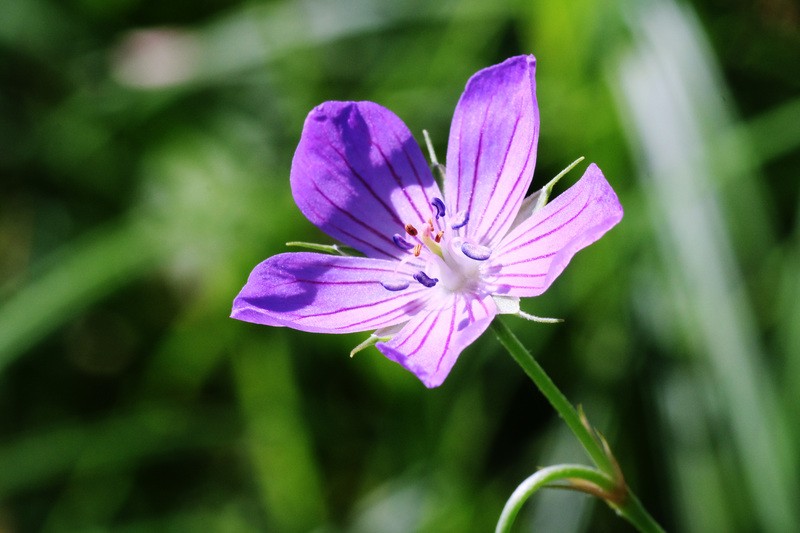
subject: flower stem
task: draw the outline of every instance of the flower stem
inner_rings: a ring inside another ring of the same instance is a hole
[[[568,483],[570,479],[581,479],[590,480],[598,486],[613,487],[614,481],[604,474],[590,467],[579,465],[566,464],[546,467],[539,470],[523,481],[512,494],[506,503],[497,524],[495,533],[510,533],[514,520],[525,502],[540,488],[550,486],[555,482],[564,481]],[[567,483],[563,488],[569,488]]]
[[[575,484],[574,488],[601,497],[619,514],[643,533],[663,533],[663,529],[652,517],[625,483],[618,465],[603,439],[595,433],[549,377],[530,353],[500,318],[496,317],[490,325],[499,340],[548,400],[578,439],[599,470],[573,465],[561,465],[540,470],[521,484],[509,500],[498,523],[497,532],[509,531],[515,517],[525,500],[539,488],[554,480],[567,478],[588,480],[590,490],[586,490],[586,485]],[[601,490],[593,490],[591,485]]]
[[[600,470],[610,475],[614,474],[615,468],[600,444],[595,437],[583,423],[577,411],[545,372],[539,364],[503,321],[500,317],[496,317],[491,324],[492,329],[499,340],[548,400],[578,439],[590,457]]]

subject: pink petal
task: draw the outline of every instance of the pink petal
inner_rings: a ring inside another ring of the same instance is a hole
[[[471,216],[465,229],[467,237],[481,244],[493,247],[510,227],[531,182],[535,163],[539,129],[539,115],[535,92],[535,58],[531,56],[518,56],[476,73],[469,81],[455,111],[451,127],[447,156],[447,177],[445,185],[445,198],[452,213],[467,211]]]
[[[420,149],[405,124],[392,112],[372,102],[326,102],[313,109],[306,120],[301,138],[292,163],[291,184],[295,202],[308,219],[332,237],[370,256],[386,258],[399,257],[404,253],[391,240],[395,233],[403,234],[405,224],[410,223],[420,228],[431,215],[431,199],[441,195]]]
[[[578,182],[514,229],[504,238],[499,247],[493,254],[491,269],[497,273],[495,282],[497,293],[520,297],[539,295],[545,291],[578,251],[594,242],[621,220],[623,211],[616,195],[598,167],[592,163]]]
[[[467,294],[451,294],[441,304],[421,312],[409,321],[398,334],[387,343],[379,343],[375,346],[388,358],[399,363],[413,373],[429,388],[437,387],[444,381],[463,349],[476,340],[486,329],[497,312],[496,306],[489,295],[479,297]]]
[[[250,322],[274,326],[285,326],[304,331],[330,333],[342,333],[372,330],[405,322],[424,305],[431,292],[414,282],[407,289],[395,292],[384,289],[380,281],[403,276],[410,280],[415,267],[404,265],[395,273],[398,262],[359,257],[345,257],[303,252],[299,253],[286,253],[274,256],[259,264],[252,272],[246,284],[234,301],[231,317]]]

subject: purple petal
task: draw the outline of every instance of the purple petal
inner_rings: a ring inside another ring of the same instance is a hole
[[[563,270],[575,253],[597,240],[622,219],[623,211],[616,195],[598,167],[592,163],[577,183],[511,231],[493,254],[491,268],[497,272],[497,292],[517,297],[534,296],[543,293]]]
[[[451,294],[442,304],[419,313],[407,323],[399,333],[386,343],[379,343],[375,346],[388,358],[399,363],[417,376],[428,388],[438,387],[446,378],[461,352],[484,332],[497,312],[496,306],[490,296],[479,297],[467,294]]]
[[[533,56],[519,56],[478,72],[470,79],[456,108],[451,127],[447,156],[445,188],[445,198],[452,212],[466,211],[470,217],[465,236],[481,244],[493,247],[510,227],[531,182],[535,163],[539,129],[539,115],[535,92],[535,60]]]
[[[404,224],[409,223],[420,226],[431,216],[431,201],[440,193],[421,151],[405,124],[392,112],[372,102],[326,102],[311,111],[306,120],[301,138],[292,163],[291,184],[295,201],[307,218],[330,236],[372,257],[397,258],[404,254],[391,240],[395,233],[403,233]]]
[[[403,264],[396,272],[397,262],[361,257],[345,257],[303,252],[282,254],[269,258],[254,269],[244,287],[234,301],[231,317],[250,322],[274,326],[285,326],[304,331],[330,333],[342,333],[372,330],[405,322],[424,305],[430,293],[419,284],[412,284],[410,288],[395,292],[386,289],[380,282],[404,276],[410,280],[415,267]]]

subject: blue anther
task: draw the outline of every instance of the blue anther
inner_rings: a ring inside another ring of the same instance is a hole
[[[396,280],[380,281],[381,285],[386,289],[394,292],[403,290],[409,287],[410,283],[406,280],[394,279]]]
[[[466,211],[461,211],[456,214],[451,222],[451,229],[456,229],[460,228],[464,226],[468,223],[469,219],[469,213]]]
[[[491,253],[491,249],[487,247],[467,242],[464,242],[461,247],[462,252],[468,257],[474,260],[481,261],[485,261],[490,257]]]
[[[420,271],[413,275],[414,279],[424,286],[430,288],[436,285],[437,282],[439,281],[438,278],[432,278],[427,275],[424,272]]]
[[[403,250],[409,250],[414,248],[414,244],[412,244],[405,240],[401,235],[396,233],[392,237],[394,244],[399,248]]]
[[[440,198],[434,197],[431,202],[432,206],[436,209],[436,218],[440,218],[445,216],[446,212],[445,206],[444,202]]]

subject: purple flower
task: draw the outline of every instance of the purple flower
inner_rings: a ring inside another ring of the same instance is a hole
[[[244,321],[322,333],[374,332],[370,338],[386,357],[403,365],[429,387],[441,385],[462,351],[480,336],[497,313],[519,313],[519,298],[539,295],[547,289],[576,252],[598,239],[623,217],[619,201],[598,167],[592,163],[578,182],[545,206],[546,189],[525,198],[533,173],[539,129],[539,115],[535,92],[535,57],[521,55],[479,72],[470,79],[456,108],[450,131],[443,193],[438,186],[421,151],[405,124],[392,112],[372,102],[325,102],[309,113],[292,165],[291,184],[295,202],[307,218],[330,236],[363,253],[363,257],[304,252],[279,254],[257,265],[234,302],[232,316]]]

